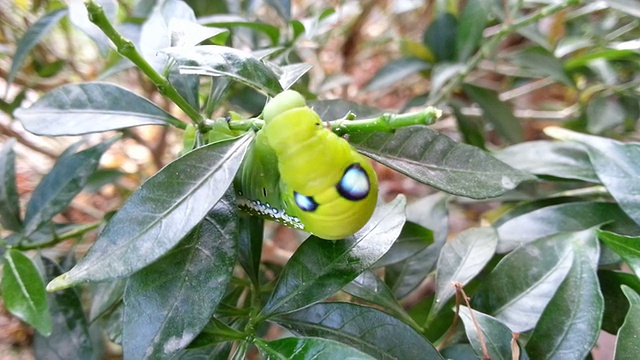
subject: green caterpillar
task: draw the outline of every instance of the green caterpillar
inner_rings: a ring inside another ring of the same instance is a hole
[[[291,227],[304,230],[324,239],[335,240],[350,236],[362,227],[369,220],[376,206],[378,190],[377,177],[369,161],[355,150],[348,142],[324,127],[318,114],[306,105],[304,98],[295,91],[288,90],[273,98],[265,107],[263,113],[265,125],[257,134],[256,139],[248,153],[236,182],[237,197],[240,208],[251,214],[266,217]]]

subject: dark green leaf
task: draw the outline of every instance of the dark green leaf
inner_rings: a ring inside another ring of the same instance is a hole
[[[98,318],[103,315],[119,301],[122,299],[127,280],[128,279],[118,279],[114,281],[98,283],[92,286],[92,301],[89,316],[89,321],[93,322]]]
[[[448,234],[448,213],[446,203],[448,197],[442,193],[436,193],[414,202],[407,207],[407,218],[411,221],[418,223],[424,227],[432,230],[434,235],[434,242],[430,246],[404,261],[387,267],[385,270],[385,281],[392,290],[397,298],[402,298],[421,283],[424,279],[432,270],[436,263],[440,253],[441,249],[445,242]]]
[[[374,267],[383,267],[400,262],[421,252],[428,246],[434,243],[434,237],[432,231],[422,226],[412,222],[407,221],[404,225],[401,233],[396,241],[386,254],[381,259],[377,261]]]
[[[585,145],[596,173],[601,181],[620,206],[636,223],[640,225],[640,181],[629,181],[629,179],[640,179],[640,165],[637,160],[640,156],[640,143],[624,143],[601,137],[582,134],[559,128],[552,128],[548,130],[548,135],[566,140],[576,141]]]
[[[372,77],[364,88],[364,91],[388,90],[390,86],[393,86],[409,76],[431,68],[431,64],[422,59],[411,57],[404,57],[399,59],[390,61],[387,63]]]
[[[579,231],[609,222],[620,223],[627,223],[632,222],[616,204],[596,202],[571,202],[541,208],[510,219],[498,226],[497,231],[499,239],[497,252],[504,253],[513,250],[518,246],[558,232]]]
[[[283,326],[297,333],[307,336],[317,336],[342,342],[381,360],[392,359],[442,359],[431,343],[409,326],[397,319],[378,310],[349,303],[334,302],[330,303],[319,303],[293,313],[279,316],[276,321]]]
[[[625,236],[606,231],[598,231],[597,233],[599,238],[610,248],[622,257],[622,258],[638,277],[640,275],[640,237],[633,237]]]
[[[587,127],[588,131],[595,134],[599,134],[605,131],[620,125],[622,125],[626,117],[625,109],[624,108],[617,97],[596,96],[596,97],[590,100],[587,106],[586,112],[587,122]]]
[[[378,306],[385,311],[409,324],[417,330],[420,328],[413,320],[395,298],[393,294],[386,284],[372,272],[367,270],[361,274],[353,281],[342,289],[346,293]]]
[[[466,334],[475,352],[478,357],[483,357],[482,340],[485,345],[490,359],[495,360],[512,360],[512,354],[511,344],[512,340],[512,332],[508,327],[497,319],[461,305],[460,310],[460,317],[464,324]],[[481,341],[480,332],[483,336]]]
[[[183,74],[190,74],[210,76],[226,76],[249,86],[268,95],[273,96],[281,92],[282,88],[277,75],[265,64],[248,53],[243,51],[228,47],[213,45],[205,45],[186,48],[176,47],[165,49],[162,52],[175,59],[180,65],[180,72]]]
[[[35,334],[33,346],[34,353],[37,359],[65,360],[70,359],[101,359],[102,355],[100,350],[94,346],[92,338],[79,295],[75,289],[67,289],[63,291],[47,294],[53,320],[53,330],[50,336],[46,337],[40,334]],[[52,259],[42,258],[47,276],[48,281],[61,273],[61,269]]]
[[[491,90],[466,83],[463,87],[464,92],[468,95],[470,99],[478,104],[483,109],[484,118],[493,124],[497,133],[510,143],[518,143],[523,141],[524,136],[522,127],[520,121],[516,118],[510,105],[500,100],[495,92]]]
[[[423,37],[423,42],[434,54],[438,62],[453,61],[456,57],[455,50],[456,52],[456,42],[458,27],[458,22],[453,14],[446,12],[441,12],[429,26]]]
[[[378,207],[367,224],[355,234],[343,240],[335,241],[324,240],[313,236],[307,239],[297,250],[287,263],[278,280],[271,296],[259,315],[264,318],[297,310],[315,302],[322,301],[352,281],[365,270],[369,268],[387,252],[399,235],[405,220],[405,205],[406,201],[403,196],[399,196],[391,202]]]
[[[200,81],[199,76],[195,75],[190,75],[180,74],[178,69],[175,67],[171,69],[171,70],[168,76],[169,81],[176,89],[185,100],[195,109],[199,109],[200,107],[199,91],[200,87]]]
[[[309,106],[314,109],[324,121],[329,121],[344,118],[347,114],[351,113],[355,114],[357,118],[364,118],[373,117],[381,115],[383,111],[374,107],[343,100],[319,100],[313,101],[308,101]]]
[[[157,261],[130,277],[124,294],[125,312],[123,328],[123,349],[125,357],[134,359],[153,358],[168,358],[187,346],[204,327],[208,323],[224,293],[231,278],[237,254],[238,219],[233,191],[229,190],[225,196],[217,203],[201,223],[173,250]]]
[[[224,342],[226,343],[219,344],[215,346],[210,346],[184,350],[175,355],[171,360],[228,360],[232,348],[233,342]]]
[[[15,249],[10,249],[5,253],[2,280],[2,296],[4,305],[9,312],[32,326],[40,333],[46,336],[50,335],[52,330],[52,318],[50,313],[45,290],[44,282],[33,261],[23,253]]]
[[[260,262],[262,251],[263,240],[264,220],[260,218],[244,214],[239,214],[239,235],[238,239],[239,245],[239,262],[251,280],[255,285],[259,284],[260,270]]]
[[[263,359],[276,360],[317,360],[351,359],[374,360],[375,358],[353,348],[336,341],[327,339],[311,337],[300,337],[296,338],[290,337],[268,342],[256,339],[255,344],[263,355]]]
[[[22,230],[22,223],[20,217],[20,203],[16,183],[15,160],[15,153],[12,149],[16,142],[15,139],[9,139],[0,151],[0,223],[4,229],[10,230],[16,232]]]
[[[634,275],[626,272],[605,270],[600,270],[598,273],[600,287],[604,297],[604,303],[605,307],[603,317],[602,329],[611,334],[616,334],[622,324],[629,309],[629,303],[621,289],[622,284],[628,286],[638,292],[640,292],[640,279]]]
[[[447,359],[464,360],[478,360],[478,357],[475,352],[473,348],[470,344],[454,344],[441,350],[441,355]]]
[[[514,56],[514,62],[528,69],[540,77],[549,77],[570,87],[574,87],[575,85],[572,79],[567,74],[562,62],[547,50],[540,47],[529,47]]]
[[[81,190],[98,167],[101,155],[118,139],[114,137],[91,148],[72,154],[66,152],[59,157],[51,171],[46,175],[35,189],[27,206],[25,217],[25,236],[29,236],[67,207],[71,201]]]
[[[73,269],[52,281],[48,286],[52,290],[68,287],[84,281],[97,281],[129,275],[153,262],[172,248],[203,219],[211,207],[218,202],[231,183],[240,165],[248,146],[253,138],[252,132],[240,138],[211,144],[192,151],[169,164],[145,182],[110,220],[88,253]]]
[[[454,112],[458,128],[463,137],[465,143],[471,145],[475,146],[486,151],[485,140],[485,131],[483,122],[479,119],[472,119],[463,114],[462,110],[462,103],[450,101],[450,104]],[[498,157],[498,159],[512,166],[514,165]]]
[[[465,285],[477,275],[489,261],[493,257],[497,243],[497,236],[495,232],[492,228],[470,228],[460,233],[452,240],[445,243],[441,251],[436,269],[436,295],[434,305],[431,310],[434,316],[447,302],[455,293],[454,283]]]
[[[614,360],[634,360],[640,352],[640,342],[638,342],[638,335],[640,332],[640,296],[630,288],[624,285],[623,284],[622,290],[629,301],[630,305],[629,311],[625,320],[617,335],[617,337]]]
[[[278,44],[280,36],[280,31],[278,27],[257,21],[252,21],[237,15],[227,14],[219,14],[210,16],[204,17],[198,19],[199,23],[211,26],[226,27],[246,27],[260,32],[266,35],[270,40],[273,46]]]
[[[40,41],[43,37],[50,33],[52,29],[68,12],[66,8],[62,8],[51,12],[38,19],[24,34],[17,43],[17,47],[15,51],[7,79],[7,83],[11,84],[17,75],[18,72],[22,67],[29,53]]]
[[[384,133],[352,134],[349,141],[363,154],[416,180],[451,194],[478,199],[495,197],[515,188],[521,182],[533,179],[531,175],[512,168],[483,151],[473,146],[457,143],[448,137],[426,127],[412,127],[399,130],[393,134]]]
[[[599,250],[596,236],[593,232],[590,236],[572,238],[574,251],[573,264],[568,274],[543,312],[526,346],[527,353],[535,359],[550,359],[557,358],[582,360],[588,355],[598,339],[604,308],[603,296],[600,291],[596,272]]]
[[[77,135],[145,125],[166,125],[179,122],[169,114],[146,99],[119,86],[107,83],[93,82],[95,83],[72,84],[61,86],[43,96],[30,107],[17,109],[14,114],[28,131],[38,135],[56,136],[63,135]]]
[[[585,148],[579,144],[568,142],[556,142],[540,140],[541,141],[530,141],[510,146],[495,154],[497,158],[515,168],[538,175],[546,175],[560,178],[581,180],[599,184],[599,180],[592,166]]]
[[[489,2],[485,0],[469,0],[466,4],[460,16],[458,24],[455,44],[456,48],[457,60],[464,63],[475,51],[478,47],[481,40],[483,31],[487,24],[490,15]]]
[[[490,314],[503,322],[514,332],[522,332],[532,329],[535,325],[547,304],[553,296],[571,268],[573,261],[572,242],[585,238],[593,237],[593,228],[581,232],[561,233],[537,240],[519,247],[501,260],[487,278],[483,280],[472,301],[473,307],[484,313]]]

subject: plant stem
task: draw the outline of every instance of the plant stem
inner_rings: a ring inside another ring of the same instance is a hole
[[[199,124],[203,121],[203,117],[189,104],[171,84],[167,78],[156,71],[142,56],[135,47],[132,41],[122,36],[113,26],[105,14],[101,6],[92,0],[90,0],[85,3],[89,14],[89,19],[104,32],[104,34],[115,44],[118,53],[132,61],[154,84],[160,93],[174,102],[178,107],[184,111],[194,123]],[[186,126],[182,121],[170,119],[169,121],[175,126],[185,130]]]
[[[457,76],[447,83],[438,94],[428,100],[428,104],[433,105],[437,105],[452,93],[455,89],[459,87],[469,73],[478,66],[479,62],[484,58],[485,54],[490,54],[494,53],[496,48],[505,37],[510,34],[521,28],[529,25],[545,17],[552,15],[569,7],[580,4],[581,0],[572,0],[568,1],[560,2],[542,8],[528,16],[518,19],[511,23],[508,22],[501,26],[497,32],[487,42],[483,44],[477,52],[468,60],[463,69],[459,72]]]
[[[395,114],[385,113],[375,118],[371,118],[358,120],[340,119],[327,122],[328,127],[335,133],[340,136],[355,133],[386,132],[392,132],[397,129],[415,125],[432,125],[441,116],[442,111],[433,107],[428,107],[421,111],[403,114]],[[261,129],[264,125],[264,121],[259,119],[251,118],[253,119],[237,120],[228,122],[230,130],[236,130],[247,131],[251,129]]]
[[[95,229],[103,222],[101,221],[95,222],[83,225],[64,233],[60,234],[61,235],[54,234],[52,239],[45,242],[39,242],[35,244],[19,244],[15,246],[15,248],[23,251],[43,248],[52,246],[59,243],[72,238],[75,238]]]

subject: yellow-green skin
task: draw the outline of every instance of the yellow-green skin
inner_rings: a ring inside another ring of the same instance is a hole
[[[266,202],[275,207],[282,206],[287,215],[298,218],[302,226],[293,225],[324,239],[333,240],[342,239],[353,234],[365,225],[371,216],[376,206],[378,190],[377,178],[369,161],[361,155],[344,139],[325,128],[317,113],[308,107],[301,95],[293,91],[285,91],[274,98],[264,109],[265,126],[258,133],[255,147],[250,155],[253,169],[243,170],[243,182],[256,183],[255,176],[273,177],[275,169],[268,168],[273,164],[271,158],[274,154],[277,159],[277,170],[279,174],[279,194],[267,193],[264,187],[261,192],[249,194],[261,201]],[[350,200],[340,194],[337,187],[347,169],[355,164],[359,165],[368,177],[369,190],[365,197],[357,200]],[[318,206],[312,211],[305,211],[299,207],[294,198],[294,192],[314,199]],[[281,202],[277,204],[276,194]]]

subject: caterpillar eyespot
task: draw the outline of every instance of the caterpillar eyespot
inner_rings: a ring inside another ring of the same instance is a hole
[[[249,150],[236,182],[240,208],[252,214],[267,217],[294,228],[300,228],[322,238],[332,240],[342,239],[355,233],[370,219],[377,202],[377,177],[369,161],[355,150],[346,140],[336,135],[324,126],[318,114],[306,105],[303,97],[297,92],[289,90],[274,97],[265,107],[263,114],[265,125],[257,134],[256,139]]]

